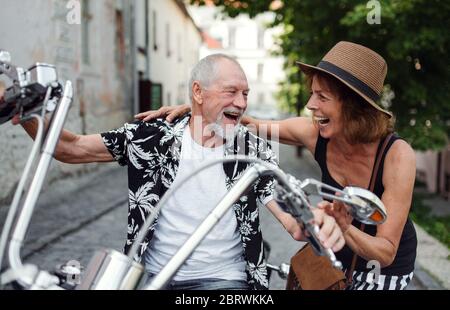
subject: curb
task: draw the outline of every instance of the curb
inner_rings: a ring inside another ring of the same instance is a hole
[[[420,282],[431,289],[443,289],[450,290],[450,251],[447,247],[430,235],[422,228],[418,224],[414,223],[417,234],[418,242],[416,264],[420,267],[416,270],[415,274]],[[440,284],[433,284],[434,280]]]

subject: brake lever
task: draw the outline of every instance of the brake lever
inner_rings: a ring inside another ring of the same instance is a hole
[[[278,194],[277,199],[281,208],[286,212],[291,214],[298,222],[303,224],[307,233],[305,234],[315,253],[319,256],[327,256],[331,262],[333,267],[339,269],[343,269],[342,264],[336,257],[332,250],[324,248],[318,237],[319,231],[320,230],[318,225],[314,223],[314,216],[311,210],[312,207],[306,195],[301,189],[299,180],[288,174],[288,179],[291,186],[292,184],[291,192],[288,192],[284,187],[277,184],[275,192]]]
[[[37,63],[26,70],[11,64],[11,57],[9,53],[0,49],[0,75],[4,74],[11,80],[12,85],[5,90],[2,101],[0,103],[0,125],[8,121],[18,114],[22,120],[33,114],[42,112],[42,114],[54,111],[63,94],[63,86],[59,83],[55,66],[43,63]],[[43,101],[47,104],[43,107]]]
[[[316,254],[320,256],[324,255],[328,257],[331,262],[332,266],[337,269],[343,269],[343,265],[342,264],[336,257],[332,249],[328,248],[324,248],[321,244],[319,238],[318,240],[319,229],[318,225],[314,224],[311,224],[307,223],[305,229],[308,231],[309,235],[307,238]]]
[[[17,68],[13,65],[11,65],[11,54],[6,51],[0,50],[0,75],[5,74],[10,80],[15,81],[19,81],[19,77],[18,72],[22,72],[24,71],[19,69],[21,68]]]
[[[329,185],[316,180],[308,178],[302,182],[298,182],[298,186],[308,195],[316,195],[333,200],[339,201],[348,204],[357,204],[361,206],[367,205],[365,201],[354,195],[352,196],[346,192]],[[330,191],[328,192],[324,191],[324,189]],[[333,192],[334,194],[329,193]]]

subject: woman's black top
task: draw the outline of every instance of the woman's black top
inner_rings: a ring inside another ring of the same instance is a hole
[[[416,256],[417,239],[415,229],[409,216],[404,226],[396,256],[392,264],[386,267],[381,269],[381,274],[388,275],[403,275],[411,273],[414,269],[414,265]],[[328,170],[326,160],[327,146],[329,139],[322,138],[319,133],[314,156],[320,167],[322,172],[322,182],[337,188],[341,189],[344,188],[333,179]],[[401,138],[396,135],[392,135],[390,140],[387,145],[383,154],[379,154],[381,150],[382,143],[379,144],[376,157],[382,156],[377,176],[375,180],[374,193],[381,199],[384,189],[382,182],[384,160],[389,149],[396,140]],[[336,253],[336,257],[341,261],[345,269],[350,268],[353,256],[353,252],[346,244],[343,249]],[[367,266],[367,261],[359,256],[355,266],[355,271],[363,271],[368,272],[372,270],[372,266]],[[377,231],[377,226],[373,225],[366,225],[364,231],[371,236],[375,236]],[[361,224],[358,220],[353,220],[352,224],[359,229]]]

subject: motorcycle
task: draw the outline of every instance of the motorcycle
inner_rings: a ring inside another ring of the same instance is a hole
[[[0,243],[0,266],[1,268],[5,253],[8,257],[8,268],[1,274],[0,285],[11,282],[15,285],[32,282],[36,280],[56,283],[56,278],[38,270],[37,266],[23,264],[20,255],[20,250],[33,213],[34,208],[42,188],[48,170],[73,97],[73,89],[71,81],[67,81],[64,88],[58,80],[56,67],[50,64],[38,63],[26,70],[11,64],[11,55],[7,52],[0,49],[0,75],[5,74],[11,81],[13,85],[7,88],[0,103],[0,125],[18,115],[22,123],[34,118],[38,124],[38,128],[34,144],[15,192],[2,232]],[[39,154],[39,160],[22,206],[18,215],[19,204],[24,192],[24,188],[34,163]],[[48,131],[45,130],[44,121],[45,114],[52,112],[52,116],[49,123]],[[21,279],[20,282],[8,280],[10,279]],[[8,250],[6,254],[7,243]]]
[[[38,266],[21,262],[20,251],[37,201],[73,98],[73,89],[70,81],[65,82],[64,89],[58,80],[55,66],[45,64],[37,64],[27,70],[11,65],[11,58],[7,52],[0,50],[0,74],[5,74],[14,84],[6,90],[4,100],[0,105],[0,125],[18,114],[22,122],[34,118],[38,123],[38,132],[32,149],[9,210],[0,241],[0,267],[6,254],[8,260],[5,271],[0,274],[0,285],[12,284],[14,288],[32,290],[73,289],[94,290],[98,289],[127,290],[141,289],[152,290],[163,289],[198,245],[225,213],[262,176],[273,176],[276,181],[275,193],[279,206],[286,212],[290,213],[304,228],[308,239],[317,255],[326,256],[335,268],[342,268],[342,264],[336,258],[332,250],[323,247],[318,238],[319,227],[314,223],[310,196],[317,196],[343,202],[348,206],[353,217],[366,224],[376,225],[386,221],[386,211],[382,202],[372,192],[356,187],[348,187],[340,190],[313,179],[306,179],[301,181],[286,173],[276,166],[254,158],[235,156],[208,162],[198,169],[182,179],[178,185],[170,188],[155,207],[155,211],[147,218],[127,256],[113,249],[104,249],[96,252],[82,275],[81,268],[67,264],[54,271],[40,270]],[[154,223],[156,216],[172,194],[190,177],[215,164],[237,161],[249,163],[249,167],[241,177],[158,274],[152,280],[148,285],[140,286],[144,271],[144,267],[133,259],[150,226]],[[39,153],[39,160],[23,204],[18,213],[20,202],[31,167]],[[276,266],[268,264],[269,269],[277,272],[282,278],[286,278],[289,271],[289,264],[283,264]],[[52,111],[48,132],[44,130],[44,116]],[[80,283],[71,282],[74,276],[81,277]]]

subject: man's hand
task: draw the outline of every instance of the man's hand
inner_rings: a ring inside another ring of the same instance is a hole
[[[342,232],[335,220],[332,216],[326,214],[325,210],[319,209],[313,209],[314,221],[320,228],[318,237],[322,245],[326,248],[330,248],[334,251],[339,251],[344,246],[345,242]],[[284,227],[293,238],[298,241],[305,241],[306,239],[304,230],[302,224],[298,223],[296,219],[291,214],[284,211],[282,209],[275,200],[272,200],[265,205]]]
[[[11,123],[14,125],[16,125],[20,124],[20,118],[18,114],[16,115],[11,119]],[[4,90],[0,87],[0,103],[2,103],[4,99],[3,94],[4,94]]]
[[[314,222],[318,225],[320,229],[318,237],[322,245],[326,248],[331,248],[335,252],[340,250],[345,244],[345,240],[341,229],[334,218],[326,213],[324,210],[318,209],[312,210],[314,217]]]
[[[17,114],[11,119],[11,123],[14,125],[16,125],[20,124],[21,120],[20,122],[20,118],[19,114]]]
[[[149,121],[154,119],[161,118],[165,117],[168,122],[171,122],[177,118],[182,116],[187,113],[190,112],[191,108],[189,104],[183,104],[185,105],[173,106],[165,106],[155,111],[152,110],[137,114],[134,118],[145,121]]]

